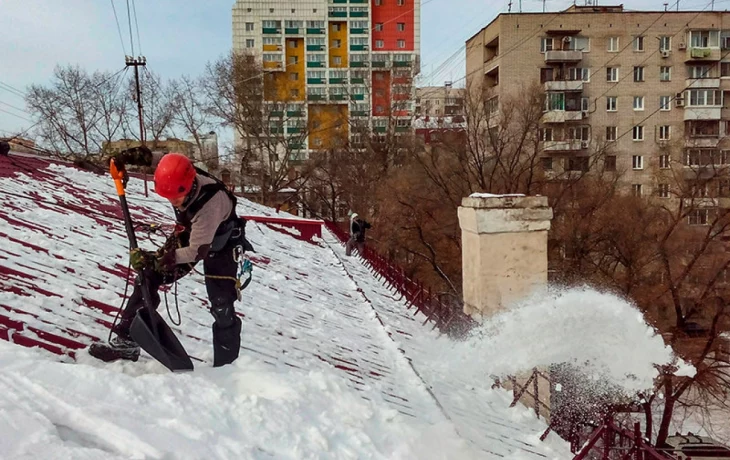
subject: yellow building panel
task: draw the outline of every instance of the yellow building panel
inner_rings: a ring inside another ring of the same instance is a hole
[[[286,102],[290,101],[295,102],[304,101],[306,97],[305,80],[306,82],[304,43],[304,39],[300,37],[298,38],[287,38],[285,41],[285,55],[283,67],[283,72],[270,73],[266,75],[264,82],[264,99],[271,102]]]
[[[348,139],[348,105],[342,105],[310,104],[308,107],[308,118],[309,148],[315,150],[326,150],[344,147]]]
[[[329,22],[329,41],[328,45],[329,57],[329,68],[348,68],[348,39],[347,22]]]

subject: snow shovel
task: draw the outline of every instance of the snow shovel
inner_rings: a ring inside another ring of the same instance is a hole
[[[171,329],[156,310],[152,302],[146,277],[141,272],[140,277],[140,286],[145,307],[138,310],[130,328],[130,336],[138,345],[172,372],[193,370],[193,364],[188,354]],[[138,248],[136,237],[125,195],[125,185],[123,181],[123,174],[112,159],[110,163],[110,171],[115,183],[123,213],[126,230],[130,245],[130,250]]]

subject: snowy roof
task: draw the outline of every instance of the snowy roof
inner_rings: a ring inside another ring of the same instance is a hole
[[[243,321],[241,358],[229,367],[212,368],[211,323],[202,276],[193,273],[178,284],[181,327],[173,326],[197,366],[194,373],[173,374],[144,354],[138,363],[101,363],[88,356],[83,347],[106,336],[124,294],[127,259],[127,242],[112,179],[44,159],[14,155],[0,158],[0,334],[0,411],[0,458],[105,458],[398,458],[402,459],[471,458],[569,459],[568,446],[552,433],[544,443],[537,439],[547,426],[524,407],[508,408],[512,394],[492,387],[484,370],[465,362],[456,371],[446,350],[449,339],[422,325],[426,320],[380,283],[357,258],[347,258],[336,238],[324,229],[322,239],[308,244],[255,221],[248,222],[247,235],[255,247],[253,279],[236,308]],[[132,178],[127,189],[132,216],[138,222],[171,224],[173,215],[167,203],[153,195],[144,198],[142,181]],[[274,210],[240,199],[238,213],[278,215]],[[139,234],[140,245],[151,250],[162,240]]]
[[[413,121],[413,127],[416,129],[439,129],[437,128],[446,129],[461,129],[466,128],[467,124],[466,121],[455,122],[452,116],[436,117],[422,116],[424,117],[416,117]],[[465,117],[459,117],[463,120]]]

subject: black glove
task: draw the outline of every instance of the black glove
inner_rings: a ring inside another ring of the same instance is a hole
[[[128,180],[128,175],[126,169],[126,165],[147,166],[151,166],[153,157],[150,149],[143,145],[142,146],[130,148],[122,151],[113,157],[114,164],[121,175],[124,186],[126,187]]]

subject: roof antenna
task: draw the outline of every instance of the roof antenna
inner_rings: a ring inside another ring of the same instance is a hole
[[[508,4],[508,13],[511,12],[512,1],[510,0]]]
[[[667,11],[668,3],[665,2],[664,5],[664,9],[665,13]]]

